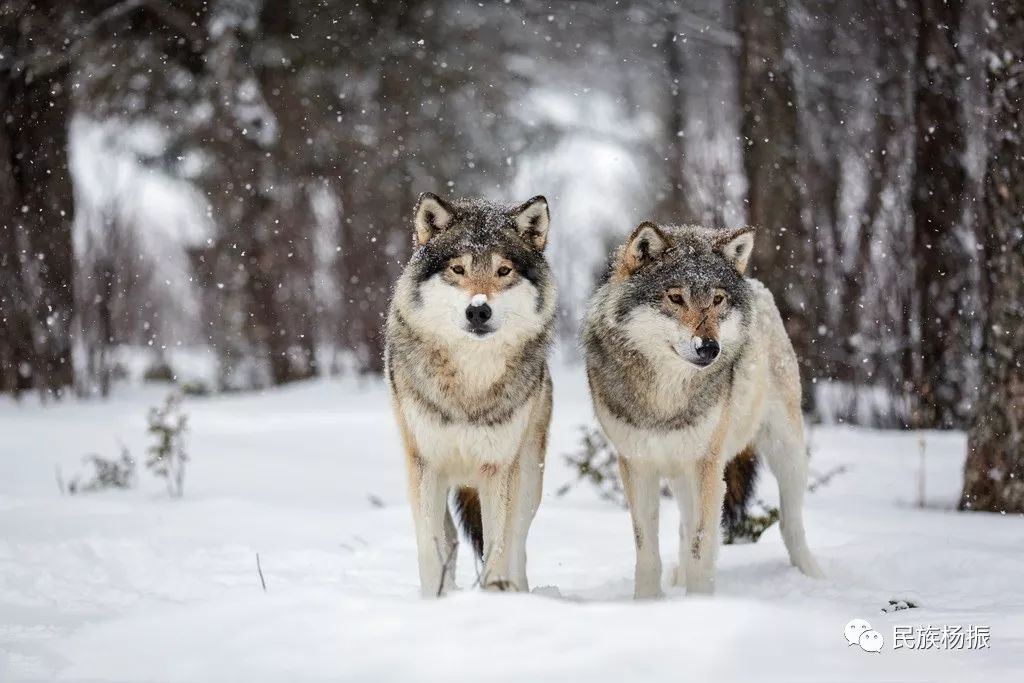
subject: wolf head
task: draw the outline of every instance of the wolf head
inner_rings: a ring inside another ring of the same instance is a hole
[[[538,333],[549,323],[554,311],[554,292],[549,268],[543,256],[550,222],[548,207],[545,197],[537,196],[519,205],[505,206],[481,200],[446,200],[432,193],[423,193],[416,204],[413,223],[415,252],[400,283],[399,296],[404,313],[417,328],[429,330],[440,336],[456,335],[482,343],[493,341],[513,341]]]
[[[746,337],[751,315],[751,289],[744,276],[753,245],[753,228],[744,228],[728,231],[690,226],[674,227],[645,222],[637,227],[617,254],[607,287],[614,289],[615,320],[640,349],[659,355],[669,349],[684,362],[697,368],[705,368],[721,358],[736,357]]]

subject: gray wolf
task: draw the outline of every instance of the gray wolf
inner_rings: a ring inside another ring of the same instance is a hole
[[[807,465],[797,360],[771,293],[758,281],[744,276],[753,247],[754,229],[720,230],[689,226],[672,227],[642,222],[614,256],[607,281],[594,293],[582,331],[587,370],[596,416],[618,453],[620,470],[632,517],[636,551],[635,598],[661,595],[661,562],[658,546],[659,491],[661,478],[665,477],[681,511],[679,565],[674,582],[691,593],[712,593],[726,483],[722,479],[726,465],[739,453],[760,453],[779,482],[781,530],[792,564],[811,577],[822,574],[806,543],[802,514]]]
[[[440,595],[453,588],[457,535],[447,501],[453,490],[455,508],[483,566],[481,582],[486,589],[527,591],[526,538],[541,497],[543,463],[551,414],[552,384],[546,360],[554,329],[556,289],[544,255],[550,221],[547,201],[539,195],[519,205],[505,206],[481,200],[449,200],[424,192],[414,210],[414,252],[397,283],[386,323],[386,371],[395,413],[404,443],[418,554],[421,593],[425,596]]]

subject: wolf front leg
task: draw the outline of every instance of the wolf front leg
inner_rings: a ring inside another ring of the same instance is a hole
[[[658,533],[660,499],[659,474],[654,467],[641,461],[630,460],[620,455],[618,461],[623,485],[631,513],[636,551],[635,582],[634,597],[638,599],[655,598],[662,595],[661,584],[662,567],[659,548]]]
[[[447,485],[436,468],[431,467],[412,452],[407,459],[409,472],[410,498],[415,527],[421,592],[422,597],[439,597],[454,587],[454,580],[457,540],[447,507]]]
[[[484,569],[479,581],[485,590],[501,591],[526,589],[516,583],[512,565],[518,550],[517,527],[515,522],[524,513],[522,495],[522,459],[518,457],[511,462],[503,465],[485,465],[486,472],[480,491],[481,512],[484,543]]]
[[[520,477],[521,503],[517,506],[518,512],[512,517],[510,540],[514,553],[510,563],[513,581],[517,589],[526,592],[530,591],[526,568],[527,560],[526,547],[529,529],[538,509],[542,492],[543,464],[544,466],[542,446],[540,450],[533,448],[524,452],[521,461]]]
[[[698,516],[696,506],[698,495],[695,467],[689,466],[684,468],[684,474],[669,480],[669,487],[679,508],[679,539],[678,564],[673,579],[673,585],[680,587],[686,587],[686,568],[690,561],[691,551],[691,539],[695,537],[696,527]]]
[[[716,452],[704,457],[695,464],[695,477],[686,477],[687,482],[691,482],[690,494],[696,494],[695,518],[688,527],[692,532],[689,537],[689,551],[685,556],[685,581],[688,594],[709,594],[714,591],[715,573],[715,564],[720,542],[721,512],[726,489],[723,477],[724,465]]]
[[[512,560],[513,580],[521,591],[530,591],[526,568],[527,560],[526,546],[530,527],[538,509],[542,494],[545,455],[551,414],[551,380],[547,380],[545,389],[531,416],[530,426],[524,439],[520,454],[520,481],[521,501],[518,514],[512,518],[512,536],[515,552]]]

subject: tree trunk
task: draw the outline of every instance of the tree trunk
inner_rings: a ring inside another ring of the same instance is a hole
[[[0,345],[4,388],[23,387],[26,383],[46,393],[57,393],[72,384],[71,329],[73,307],[71,226],[73,213],[73,195],[67,155],[67,123],[70,107],[66,65],[44,74],[33,72],[31,63],[22,61],[0,71],[4,117],[0,125],[0,149],[5,155],[0,173],[4,196],[1,202],[0,229],[4,230],[2,275],[13,287],[4,291],[4,340]],[[31,42],[20,35],[16,46],[24,47]],[[15,60],[29,60],[15,48]],[[16,378],[29,370],[28,380]]]
[[[961,323],[968,280],[967,257],[960,238],[967,178],[962,159],[965,151],[964,118],[958,97],[963,66],[957,43],[963,5],[962,0],[918,0],[918,23],[915,101],[915,168],[911,201],[914,225],[914,250],[917,260],[915,291],[919,336],[914,388],[917,403],[913,420],[916,426],[950,428],[962,423],[962,412],[959,406],[966,385],[961,354],[965,328]]]
[[[697,216],[693,208],[684,172],[686,112],[685,83],[685,71],[682,52],[684,46],[677,38],[677,13],[671,9],[664,18],[669,24],[662,41],[668,90],[667,107],[665,119],[665,183],[659,197],[657,216],[666,223],[688,223],[697,222]]]
[[[786,45],[790,42],[789,22],[785,2],[781,0],[764,1],[742,0],[739,11],[739,29],[741,37],[740,76],[740,100],[742,107],[743,162],[748,182],[748,222],[758,228],[757,241],[753,254],[753,273],[772,290],[800,362],[805,408],[813,411],[813,382],[817,370],[813,355],[816,330],[812,328],[812,312],[818,304],[814,288],[807,284],[815,281],[809,236],[804,234],[801,210],[798,160],[796,153],[798,141],[798,122],[792,70],[785,56]]]
[[[899,295],[895,292],[879,293],[879,272],[876,268],[873,246],[887,233],[892,234],[897,228],[893,206],[887,206],[887,196],[897,196],[901,165],[907,157],[903,152],[909,124],[906,107],[907,89],[904,29],[911,19],[908,11],[899,0],[885,0],[877,4],[878,13],[864,22],[864,29],[878,33],[880,43],[874,60],[880,79],[875,89],[874,123],[870,155],[867,159],[869,179],[853,267],[844,272],[846,294],[843,309],[850,333],[860,343],[849,343],[846,360],[854,381],[861,389],[881,384],[896,388],[899,375],[886,346],[899,337],[898,331],[884,321],[885,309],[879,300],[880,295],[890,299]],[[868,424],[874,415],[857,415],[860,424]]]
[[[277,384],[306,379],[315,373],[313,278],[311,227],[314,221],[308,195],[298,177],[308,148],[310,105],[294,72],[309,68],[304,60],[308,52],[301,49],[288,49],[296,42],[290,37],[301,32],[293,2],[283,1],[264,4],[260,16],[260,52],[270,52],[284,58],[262,61],[256,70],[261,89],[277,121],[278,138],[271,154],[267,156],[266,174],[275,178],[269,220],[273,221],[274,229],[265,235],[255,262],[259,272],[253,274],[254,303],[260,314],[266,334],[263,343],[269,356],[272,381]]]
[[[34,359],[31,316],[26,306],[28,298],[24,283],[22,262],[26,256],[18,246],[25,241],[20,219],[20,189],[14,174],[13,146],[8,126],[0,121],[0,393],[16,393],[31,387],[32,376],[30,370]],[[0,111],[9,111],[8,97],[10,89],[7,73],[0,71]]]
[[[1024,205],[1024,22],[1024,10],[1018,4],[992,4],[990,65],[991,151],[984,187],[984,208],[987,220],[981,222],[979,238],[984,247],[985,307],[988,318],[984,328],[981,387],[969,435],[964,487],[959,509],[1024,513],[1024,304],[1024,234],[1021,229],[1021,209]]]
[[[430,66],[410,49],[422,21],[420,2],[382,3],[372,9],[373,20],[378,29],[375,39],[382,49],[378,70],[379,119],[376,124],[381,136],[375,156],[380,167],[375,171],[373,187],[360,183],[357,190],[347,192],[341,260],[348,344],[361,370],[378,373],[383,370],[383,321],[393,283],[412,243],[411,220],[415,197],[410,169],[411,158],[429,155],[430,149],[417,148],[413,136],[420,96],[415,85],[430,72]]]

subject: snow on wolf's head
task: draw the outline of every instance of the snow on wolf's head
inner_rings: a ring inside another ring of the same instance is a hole
[[[704,368],[723,358],[736,357],[746,340],[751,316],[751,288],[743,276],[753,247],[753,229],[721,230],[691,226],[661,226],[645,221],[637,227],[617,254],[608,285],[614,292],[615,318],[637,347],[657,357],[669,349],[684,362],[696,368]]]
[[[432,193],[423,193],[418,201],[414,213],[414,243],[416,250],[400,282],[397,297],[402,313],[414,327],[437,336],[478,344],[517,342],[537,334],[550,324],[554,312],[555,294],[549,266],[543,256],[550,222],[548,206],[544,197],[537,196],[521,204],[506,206],[479,199],[446,200]]]

